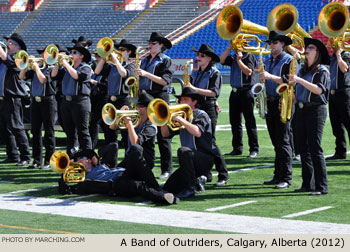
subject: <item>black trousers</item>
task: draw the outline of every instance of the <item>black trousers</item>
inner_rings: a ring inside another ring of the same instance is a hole
[[[196,178],[202,175],[206,176],[211,169],[213,165],[213,158],[211,155],[200,152],[187,147],[180,147],[178,150],[178,155],[179,163],[180,167],[172,174],[166,182],[163,188],[164,190],[175,194],[190,189],[194,190],[196,182]]]
[[[291,129],[291,122],[289,121],[285,124],[281,122],[279,106],[279,100],[277,99],[274,101],[268,101],[267,104],[268,112],[266,116],[266,121],[268,130],[275,152],[275,160],[274,164],[275,166],[274,175],[274,179],[280,182],[286,182],[291,185],[292,181],[292,150],[290,137]]]
[[[51,156],[54,153],[56,145],[56,142],[54,130],[54,125],[57,113],[57,104],[56,100],[54,96],[46,97],[40,102],[37,102],[33,99],[31,106],[31,110],[32,132],[33,136],[32,141],[32,154],[34,161],[38,164],[42,164],[42,148],[43,144],[42,139],[42,126],[44,126],[44,130],[45,134],[44,136],[45,156],[44,163],[49,164]]]
[[[92,149],[91,137],[90,136],[88,126],[91,109],[91,105],[89,96],[75,96],[72,101],[68,101],[64,98],[61,105],[61,114],[64,126],[67,136],[67,153],[70,154],[71,150],[74,146],[75,134],[77,134],[80,147],[81,150],[88,149]]]
[[[228,172],[225,160],[219,148],[216,143],[215,132],[218,115],[215,104],[206,104],[200,109],[203,109],[208,115],[211,120],[212,132],[213,137],[214,153],[214,161],[216,169],[218,173],[218,180],[226,180],[230,177],[228,177]]]
[[[9,159],[18,160],[18,155],[17,146],[20,153],[20,160],[30,160],[30,154],[29,143],[28,138],[25,132],[23,122],[23,110],[21,98],[16,98],[14,97],[8,96],[3,99],[0,103],[0,123],[1,133],[3,134],[6,145],[6,151]]]
[[[232,135],[232,145],[233,149],[243,153],[243,141],[242,118],[242,113],[245,120],[245,125],[248,137],[249,149],[250,152],[255,151],[259,151],[258,139],[257,132],[256,121],[254,115],[254,98],[249,88],[244,88],[236,90],[238,92],[231,91],[229,102],[229,113]]]
[[[327,177],[326,164],[323,153],[322,147],[321,147],[323,131],[327,115],[327,109],[326,105],[315,105],[317,106],[305,107],[302,109],[297,108],[296,114],[298,146],[300,151],[302,166],[302,177],[303,181],[302,186],[309,189],[324,192],[328,192],[328,182]]]
[[[338,154],[340,156],[346,156],[347,147],[345,129],[347,132],[350,139],[350,87],[341,91],[335,93],[334,95],[330,94],[329,101],[329,113],[333,134],[336,138],[335,141],[336,145],[335,150],[335,154]]]
[[[97,146],[98,140],[98,136],[100,127],[101,127],[104,133],[105,139],[106,144],[110,142],[107,141],[110,139],[106,133],[109,128],[103,121],[102,118],[102,113],[101,113],[103,106],[107,103],[107,99],[108,99],[106,95],[101,95],[97,94],[99,95],[92,95],[90,96],[91,100],[91,115],[89,127],[89,131],[91,138],[92,143],[92,147],[93,149]]]
[[[161,127],[157,127],[158,132],[157,133],[157,141],[159,149],[160,155],[161,167],[161,171],[162,173],[167,172],[171,173],[173,170],[172,158],[172,154],[171,143],[172,139],[167,138],[163,138],[162,134],[161,133]],[[158,98],[162,99],[168,103],[169,103],[169,94],[166,92],[153,93],[149,91],[149,92],[154,98]]]

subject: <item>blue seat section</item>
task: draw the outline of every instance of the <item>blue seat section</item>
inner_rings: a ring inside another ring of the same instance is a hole
[[[7,12],[7,10],[2,13],[0,11],[0,35],[3,36],[10,36],[23,21],[28,15],[28,12]]]
[[[191,49],[192,47],[199,48],[201,44],[206,43],[212,45],[214,48],[216,53],[220,56],[222,52],[226,49],[230,42],[224,40],[217,34],[216,27],[216,20],[208,25],[176,45],[174,47],[167,51],[167,55],[173,58],[194,58],[195,54]],[[278,5],[287,2],[284,0],[268,0],[264,1],[246,0],[239,6],[243,14],[243,18],[260,25],[266,26],[266,22],[268,15],[273,8]],[[319,13],[323,7],[327,2],[322,3],[322,0],[295,0],[291,3],[297,8],[299,15],[298,23],[304,30],[308,31],[316,26]],[[263,39],[266,39],[266,36],[258,36]]]
[[[37,55],[36,49],[40,49],[52,43],[58,43],[65,47],[69,47],[73,46],[72,39],[76,39],[83,34],[88,39],[93,41],[93,45],[90,47],[92,52],[95,48],[99,39],[106,36],[110,37],[120,30],[140,14],[140,11],[116,11],[112,8],[46,8],[41,11],[36,18],[23,33],[22,35],[25,41],[28,45],[28,53],[31,54]]]

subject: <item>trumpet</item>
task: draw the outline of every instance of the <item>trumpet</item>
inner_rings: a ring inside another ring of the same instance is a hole
[[[105,124],[110,125],[116,125],[117,128],[122,129],[127,129],[127,126],[124,121],[123,118],[130,117],[133,127],[137,127],[140,121],[140,115],[138,110],[117,110],[113,104],[109,103],[108,103],[103,106],[102,111],[102,118]]]
[[[57,151],[53,153],[50,159],[50,166],[53,171],[59,173],[63,173],[63,178],[65,182],[71,183],[82,182],[85,180],[86,174],[85,167],[83,164],[76,162],[71,162],[68,155],[65,152],[61,151]]]
[[[6,55],[8,50],[7,49],[7,45],[3,42],[0,41],[0,47],[2,47],[5,53]]]
[[[217,19],[216,28],[219,36],[225,40],[233,40],[234,50],[240,49],[246,52],[250,52],[257,55],[260,53],[261,48],[263,51],[263,55],[267,55],[271,52],[264,49],[268,48],[266,42],[264,47],[259,46],[262,41],[256,34],[264,35],[268,36],[269,30],[265,27],[243,19],[243,15],[240,9],[235,6],[231,5],[224,8],[219,14]],[[249,45],[252,41],[256,41],[257,46]],[[247,33],[253,33],[251,34],[245,34]]]
[[[109,64],[114,64],[111,54],[113,53],[117,54],[120,62],[122,63],[123,61],[123,57],[121,52],[117,50],[114,49],[114,43],[112,39],[108,37],[102,37],[104,38],[100,39],[98,43],[96,48],[97,54],[101,57],[106,59],[106,63]]]
[[[59,53],[57,58],[57,62],[54,64],[61,66],[63,66],[62,60],[64,59],[69,62],[67,63],[73,67],[74,65],[74,59],[73,57],[69,55],[61,54]]]
[[[40,63],[42,63],[42,66],[38,68],[40,69],[44,69],[46,67],[46,63],[44,59],[45,58],[30,58],[27,52],[23,50],[20,50],[16,53],[15,58],[15,63],[18,69],[19,68],[21,70],[28,68],[28,69],[32,69],[34,68],[33,63],[35,62],[39,64]]]
[[[150,102],[147,108],[147,114],[150,121],[157,126],[162,126],[168,123],[168,127],[173,131],[184,129],[183,125],[173,119],[174,115],[178,115],[191,123],[193,119],[193,114],[192,110],[190,106],[186,104],[169,105],[162,99],[157,98]]]

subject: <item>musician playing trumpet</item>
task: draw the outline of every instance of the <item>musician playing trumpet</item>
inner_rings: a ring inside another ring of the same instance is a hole
[[[329,64],[329,58],[328,51],[324,44],[319,39],[304,38],[306,52],[305,63],[303,67],[297,75],[291,75],[291,79],[296,83],[296,89],[297,109],[296,114],[297,140],[301,157],[302,167],[302,177],[303,181],[300,189],[294,190],[297,192],[305,192],[312,191],[311,195],[319,195],[328,193],[328,184],[326,166],[325,160],[321,146],[323,130],[327,116],[327,110],[328,96],[330,88],[330,75],[328,70],[325,65]]]
[[[46,48],[37,50],[38,54],[43,58],[42,62],[33,61],[32,65],[32,69],[25,68],[20,71],[20,79],[25,80],[31,80],[31,96],[32,100],[31,105],[31,124],[32,126],[31,131],[33,135],[32,144],[32,154],[33,162],[28,168],[32,169],[35,168],[50,169],[50,159],[55,150],[56,141],[55,140],[54,127],[57,111],[57,103],[55,98],[56,82],[51,81],[50,75],[52,68],[47,65],[42,69],[41,69],[44,62],[44,53]],[[43,166],[42,163],[42,125],[43,125],[45,134],[44,138],[45,156]]]
[[[234,50],[233,41],[231,39],[230,44],[220,57],[220,63],[231,67],[231,73],[230,84],[232,88],[229,100],[229,113],[232,135],[232,143],[233,151],[224,155],[241,155],[243,151],[243,131],[241,123],[242,123],[242,113],[245,120],[245,125],[248,136],[249,150],[250,152],[249,157],[256,158],[259,152],[258,137],[255,117],[254,116],[254,98],[251,89],[254,79],[252,78],[253,72],[257,64],[257,62],[253,54],[249,52],[243,52],[238,47],[234,55],[229,56],[229,53]]]

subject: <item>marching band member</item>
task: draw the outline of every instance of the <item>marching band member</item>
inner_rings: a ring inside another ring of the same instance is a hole
[[[254,97],[251,92],[251,88],[254,83],[253,73],[257,63],[254,55],[248,52],[243,52],[240,50],[236,50],[234,56],[228,56],[231,50],[234,50],[232,39],[230,45],[222,54],[220,57],[220,62],[221,64],[230,66],[231,72],[230,84],[232,88],[229,100],[229,113],[232,135],[232,143],[233,151],[224,155],[241,155],[243,151],[243,132],[241,122],[242,124],[242,113],[245,120],[245,124],[248,136],[249,150],[250,152],[249,157],[254,158],[258,156],[259,150],[256,122],[254,115]]]
[[[158,32],[152,32],[148,42],[150,53],[142,60],[140,69],[136,69],[135,74],[140,77],[140,91],[144,90],[155,98],[160,98],[169,103],[169,96],[168,92],[171,82],[174,70],[174,66],[171,59],[163,53],[172,47],[172,45],[170,41]],[[159,148],[161,161],[161,175],[158,177],[162,179],[169,177],[173,170],[171,147],[171,139],[164,139],[161,134],[160,127],[158,130],[157,140]]]
[[[55,150],[56,142],[54,130],[54,126],[57,112],[57,103],[55,97],[56,83],[51,81],[50,74],[51,70],[47,64],[44,69],[40,69],[44,62],[37,63],[39,62],[33,61],[33,69],[27,71],[27,68],[21,70],[20,75],[20,79],[27,80],[31,79],[31,94],[32,98],[31,107],[31,124],[32,126],[31,131],[33,136],[32,143],[32,152],[33,162],[28,168],[35,168],[50,169],[50,159]],[[45,133],[44,138],[45,153],[44,164],[42,165],[42,126],[43,124]],[[44,52],[46,48],[42,50],[37,50],[38,54],[43,58],[44,56]]]
[[[292,151],[290,135],[291,131],[291,124],[289,120],[286,124],[281,122],[279,106],[280,95],[276,91],[277,86],[288,81],[288,76],[290,67],[290,63],[293,57],[282,50],[292,44],[292,40],[279,31],[270,31],[268,41],[271,51],[271,56],[264,61],[265,67],[265,71],[259,73],[259,79],[266,80],[265,85],[267,97],[267,107],[268,111],[266,117],[266,122],[268,130],[275,152],[275,165],[274,176],[272,180],[263,182],[266,185],[276,185],[277,190],[287,188],[292,184]]]
[[[0,124],[1,133],[5,140],[6,146],[7,159],[1,161],[4,163],[18,162],[16,166],[24,166],[30,163],[30,157],[29,142],[24,129],[23,120],[22,98],[28,95],[25,86],[25,82],[19,79],[19,74],[20,70],[16,67],[14,56],[19,50],[26,50],[26,46],[21,36],[14,32],[10,37],[4,37],[6,40],[7,54],[0,45]],[[20,152],[20,158],[18,154],[17,145]]]
[[[78,36],[80,37],[76,40],[77,39],[72,39],[72,43],[75,44],[79,44],[87,49],[92,45],[93,41],[91,40],[87,40],[85,36]]]
[[[296,97],[298,104],[298,109],[296,113],[297,138],[301,157],[302,167],[302,177],[303,181],[300,189],[294,190],[297,192],[305,192],[312,191],[311,195],[319,195],[328,193],[328,185],[326,165],[321,144],[323,131],[327,115],[327,105],[330,86],[330,77],[328,69],[324,65],[329,65],[329,58],[328,51],[324,44],[319,39],[304,38],[306,53],[305,63],[303,68],[299,72],[298,76],[292,74],[292,79],[297,83],[296,88]]]
[[[329,102],[329,115],[336,146],[334,155],[326,158],[326,160],[345,159],[346,157],[347,145],[346,141],[345,128],[350,138],[350,106],[349,108],[350,100],[350,74],[349,70],[350,62],[350,52],[344,51],[343,47],[339,42],[339,49],[332,46],[333,43],[333,38],[328,39],[328,45],[332,48],[333,54],[330,59],[330,70],[331,82]]]
[[[128,77],[132,76],[135,70],[135,63],[130,62],[130,58],[136,57],[135,56],[136,47],[127,40],[123,39],[117,44],[114,44],[115,49],[122,53],[123,58],[123,62],[120,62],[116,53],[112,52],[111,55],[113,64],[105,64],[106,59],[102,58],[97,65],[95,71],[96,75],[101,75],[105,77],[107,81],[108,94],[108,98],[107,102],[111,103],[118,109],[125,105],[130,105],[129,96],[129,88],[125,81]],[[106,134],[108,135],[106,139],[107,143],[117,142],[117,131],[108,129]],[[126,151],[127,147],[127,130],[121,130],[121,134],[123,135],[123,143]],[[101,109],[100,112],[101,115]]]
[[[70,154],[74,144],[75,135],[77,132],[80,149],[91,149],[92,147],[88,126],[91,109],[90,96],[90,83],[92,70],[90,66],[86,63],[90,62],[91,58],[90,52],[85,48],[80,45],[76,45],[71,48],[68,48],[70,55],[74,60],[74,65],[72,66],[69,64],[66,58],[62,58],[61,61],[64,68],[59,70],[58,64],[54,67],[51,73],[51,77],[55,80],[62,80],[62,92],[64,96],[61,106],[61,114],[64,126],[67,136],[67,153]]]
[[[218,177],[217,186],[223,186],[227,184],[229,178],[227,169],[225,161],[216,143],[215,138],[215,130],[218,116],[217,105],[217,99],[219,95],[221,90],[222,78],[221,73],[217,69],[213,67],[216,62],[220,62],[220,57],[214,53],[214,49],[210,45],[206,44],[202,44],[198,50],[192,49],[197,55],[196,59],[199,69],[192,72],[191,81],[191,86],[195,92],[204,96],[205,97],[205,101],[201,109],[205,111],[209,116],[211,120],[212,132],[214,150],[214,162],[217,170],[219,174]],[[207,175],[209,181],[211,181],[211,171]]]

